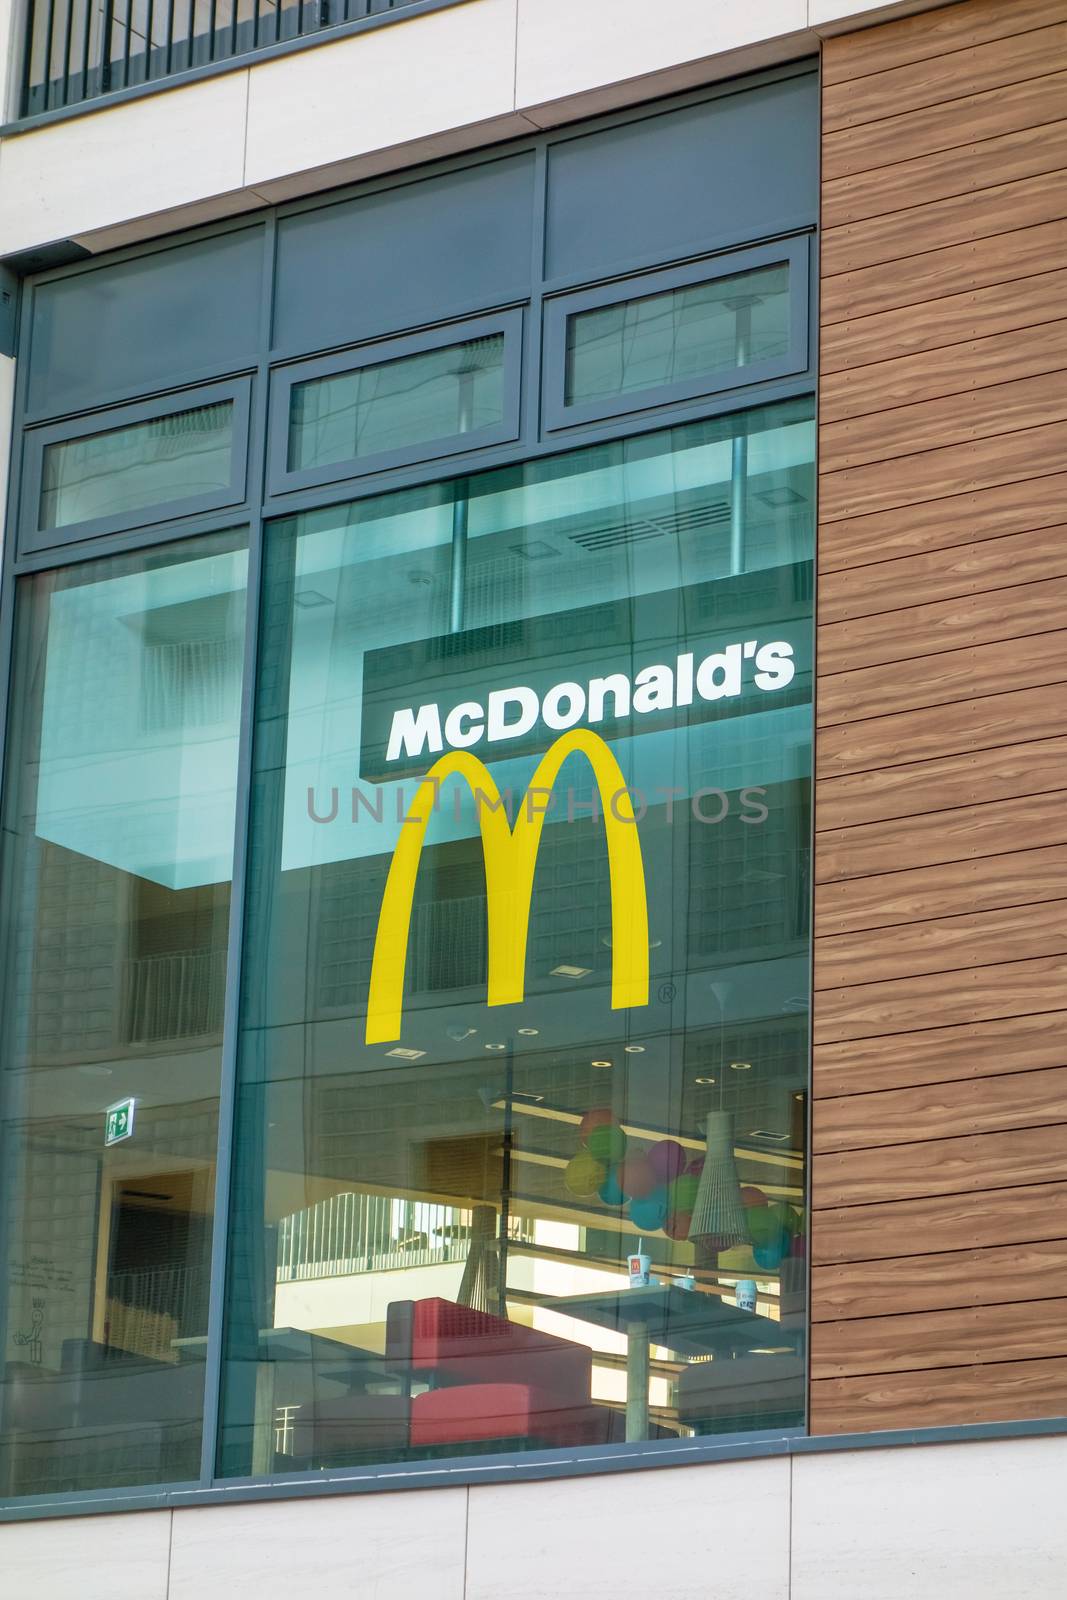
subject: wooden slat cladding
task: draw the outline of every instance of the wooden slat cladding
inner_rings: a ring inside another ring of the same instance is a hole
[[[945,498],[916,504],[904,518],[897,511],[852,517],[819,547],[819,572],[846,572],[870,564],[969,545],[975,548],[986,540],[1063,525],[1067,497],[1067,473],[1055,470],[1055,458],[1045,463],[1054,469],[1047,477],[1008,481],[976,491],[951,493]]]
[[[1067,630],[1062,629],[1019,640],[1009,637],[993,643],[837,673],[827,677],[821,691],[818,710],[819,727],[827,727],[890,713],[895,709],[920,709],[1045,684],[1062,684],[1067,678]],[[1003,629],[1011,628],[1007,616],[996,623]]]
[[[973,752],[851,773],[839,778],[823,777],[817,781],[817,824],[821,837],[816,841],[816,871],[818,875],[822,829],[835,830],[896,818],[927,818],[930,814],[1019,797],[1026,798],[1055,791],[1063,803],[1067,784],[1067,736],[1014,745],[1003,745]]]
[[[1067,219],[1057,219],[996,234],[997,244],[988,243],[978,252],[968,236],[960,243],[936,249],[927,247],[909,257],[906,273],[896,259],[823,278],[819,314],[823,326],[904,307],[915,307],[918,318],[932,313],[931,301],[1044,273],[1063,259],[1064,244],[1067,239]]]
[[[978,905],[982,893],[997,893],[998,870],[992,867],[992,857],[1010,855],[1021,842],[1036,854],[1046,847],[1067,843],[1067,808],[1057,787],[1050,791],[1007,800],[981,799],[977,804],[819,832],[816,899],[826,886],[816,917],[827,917],[826,932],[840,931],[840,919],[867,914],[863,908],[877,895],[879,904],[890,905],[895,894],[907,894],[913,875],[944,866],[962,868],[969,864],[991,871],[988,888],[973,890]],[[936,897],[951,893],[958,876],[929,878],[926,892]],[[901,862],[915,863],[910,869]]]
[[[831,229],[979,191],[1063,168],[1067,163],[1067,124],[1060,120],[1037,126],[1029,125],[1000,135],[899,161],[880,172],[877,186],[870,184],[868,171],[827,181],[823,189],[822,216],[824,228]]]
[[[816,786],[811,1427],[822,1432],[1049,1415],[1067,1408],[1067,511],[1067,0],[962,0],[957,4],[826,41],[824,84]]]
[[[990,1191],[924,1197],[916,1200],[825,1209],[814,1214],[812,1238],[816,1262],[812,1274],[817,1276],[821,1264],[843,1265],[901,1258],[906,1249],[921,1257],[967,1249],[984,1249],[1042,1241],[1067,1241],[1067,1181],[1055,1180]],[[816,1320],[822,1320],[818,1306],[813,1309]]]
[[[828,85],[888,70],[1053,24],[1063,19],[1059,0],[1007,0],[1007,4],[948,6],[932,14],[912,17],[889,26],[867,30],[862,41],[841,41],[826,52],[823,65],[824,81]]]
[[[1067,64],[1067,22],[1062,16],[1049,26],[985,42],[878,72],[825,83],[822,126],[827,131],[851,127],[960,98],[1064,69]],[[836,52],[832,43],[824,53],[829,60]],[[1000,10],[1004,10],[1003,0],[997,0]]]
[[[1067,98],[1067,72],[1051,72],[1047,75],[929,107],[921,111],[913,110],[825,136],[823,144],[823,180],[828,186],[853,175],[884,166],[887,148],[891,148],[894,166],[999,137],[1024,129],[1028,130],[1062,119]]]
[[[953,547],[824,574],[818,590],[819,622],[827,632],[832,624],[864,617],[875,617],[910,607],[980,594],[1067,575],[1067,523],[1051,527]]]
[[[819,1267],[814,1274],[814,1293],[817,1321],[835,1321],[932,1311],[1043,1298],[1067,1297],[1067,1240],[1053,1240],[890,1258],[882,1261],[858,1262]],[[841,1338],[847,1342],[847,1329],[841,1328]]]
[[[887,1429],[964,1425],[1011,1419],[1032,1419],[1067,1413],[1067,1358],[956,1366],[930,1371],[866,1375],[854,1378],[826,1379],[812,1385],[812,1431],[820,1433],[860,1432]]]
[[[852,375],[856,367],[900,361],[935,350],[942,352],[938,370],[943,362],[959,362],[951,347],[1044,323],[1060,317],[1067,302],[1067,268],[1033,272],[1024,291],[1016,279],[942,296],[936,303],[936,318],[926,305],[907,305],[845,321],[823,324],[821,347],[821,403],[828,395],[837,406],[853,386]],[[874,382],[884,382],[885,369],[872,377]],[[870,373],[863,382],[873,381]]]
[[[973,341],[962,348],[949,347],[874,363],[864,372],[862,385],[856,385],[853,372],[832,373],[822,379],[819,412],[825,426],[856,418],[859,405],[871,409],[864,414],[880,416],[886,411],[975,389],[1064,370],[1067,365],[1067,318],[1021,328]],[[1067,301],[1061,299],[1059,310]]]
[[[956,1308],[926,1313],[899,1313],[891,1316],[814,1324],[812,1332],[812,1381],[860,1375],[1067,1356],[1067,1299],[1026,1299],[999,1304]]]
[[[860,1096],[885,1090],[999,1075],[1007,1061],[1015,1072],[1067,1066],[1067,1010],[1055,1010],[914,1031],[822,1044],[815,1051],[817,1093],[829,1097]]]
[[[946,918],[1018,904],[1020,893],[1027,905],[1042,900],[1067,899],[1067,843],[932,865],[816,885],[816,919],[822,938],[936,918]],[[1059,832],[1067,832],[1067,810],[1057,798]],[[1012,843],[1027,839],[1013,820],[1010,835]]]
[[[880,1147],[1013,1128],[1067,1122],[1067,1065],[1013,1074],[1004,1072],[991,1077],[976,1095],[972,1080],[958,1080],[859,1095],[852,1093],[815,1102],[812,1148],[816,1154]]]

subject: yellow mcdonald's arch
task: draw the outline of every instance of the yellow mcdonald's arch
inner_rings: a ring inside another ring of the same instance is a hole
[[[520,804],[513,829],[495,781],[481,759],[459,750],[440,757],[420,783],[395,848],[380,911],[372,964],[365,1037],[368,1045],[400,1038],[404,980],[413,896],[424,841],[439,782],[452,775],[463,777],[475,798],[485,863],[488,916],[488,1006],[505,1005],[523,1000],[529,914],[544,812]],[[612,1008],[619,1009],[648,1004],[649,973],[647,904],[643,861],[633,808],[621,770],[605,740],[589,730],[576,729],[563,734],[543,756],[532,777],[527,794],[551,789],[565,760],[572,754],[583,754],[591,766],[601,800],[608,853],[612,915]]]

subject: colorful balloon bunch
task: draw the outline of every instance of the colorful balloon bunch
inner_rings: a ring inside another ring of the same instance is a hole
[[[581,1146],[564,1171],[564,1183],[576,1197],[596,1198],[609,1207],[626,1207],[629,1219],[637,1233],[645,1235],[661,1231],[676,1241],[688,1237],[703,1161],[701,1157],[691,1161],[689,1152],[675,1140],[661,1139],[645,1152],[630,1149],[627,1135],[608,1108],[599,1108],[586,1113],[579,1127]]]
[[[759,1188],[747,1186],[741,1188],[741,1196],[747,1208],[747,1219],[754,1260],[757,1266],[767,1271],[776,1271],[787,1256],[804,1254],[804,1242],[801,1234],[803,1214],[785,1202],[772,1202]]]

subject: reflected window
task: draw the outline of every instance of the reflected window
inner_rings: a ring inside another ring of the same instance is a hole
[[[803,1425],[814,423],[807,399],[289,518],[268,528],[244,967],[220,1469],[227,1474],[290,1472],[490,1451],[569,1448]]]
[[[505,421],[505,334],[500,332],[394,359],[377,361],[350,370],[294,384],[291,391],[287,466],[291,472],[388,454],[497,427]]]
[[[789,266],[783,263],[601,306],[569,316],[566,325],[565,401],[572,404],[666,386],[756,365],[784,356],[790,347]]]
[[[199,1476],[221,1053],[247,575],[245,536],[226,533],[21,579],[17,595],[13,733],[3,811],[4,922],[0,966],[0,1179],[6,1268],[3,1365],[0,1369],[0,1483],[5,1494],[26,1495],[185,1480]]]
[[[165,414],[125,427],[108,429],[45,445],[43,453],[38,527],[44,531],[111,518],[196,497],[224,495],[231,485],[234,436],[234,401],[227,400]]]

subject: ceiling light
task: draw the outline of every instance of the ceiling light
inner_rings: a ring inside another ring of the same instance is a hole
[[[532,540],[521,544],[514,544],[509,547],[511,551],[523,559],[529,561],[548,559],[556,556],[557,552],[554,546],[543,540]]]
[[[804,501],[804,496],[788,486],[780,486],[761,491],[755,492],[754,497],[770,507],[777,508],[800,503]]]
[[[505,1043],[487,1043],[484,1049],[491,1051],[504,1051],[507,1047]]]
[[[592,1060],[590,1064],[595,1068],[609,1068],[612,1066],[612,1062],[608,1060]]]
[[[537,1036],[539,1034],[539,1030],[535,1028],[525,1027],[521,1027],[517,1029],[517,1033],[522,1036],[529,1037]]]
[[[578,979],[590,974],[592,969],[566,964],[560,964],[551,970],[550,975]]]
[[[734,1061],[730,1063],[730,1070],[737,1071],[747,1071],[752,1069],[752,1062],[742,1061]]]
[[[423,1057],[426,1053],[424,1050],[420,1050],[397,1047],[386,1052],[386,1056],[409,1061],[414,1061]]]
[[[645,1047],[638,1044],[627,1044],[624,1048],[625,1053],[634,1054],[645,1053]]]
[[[694,1081],[697,1085],[713,1085],[716,1081],[714,1077],[702,1076],[697,1076]]]

